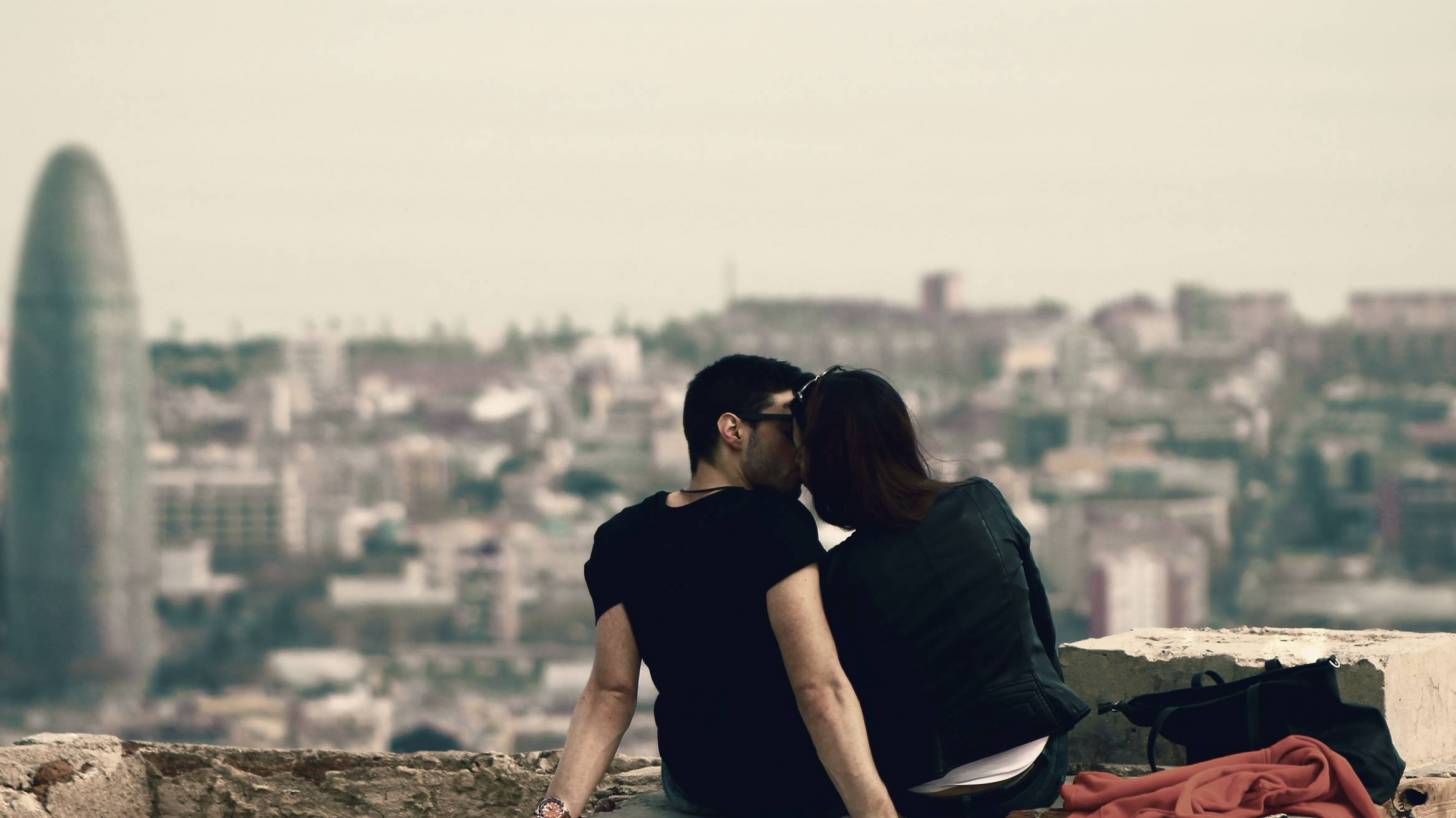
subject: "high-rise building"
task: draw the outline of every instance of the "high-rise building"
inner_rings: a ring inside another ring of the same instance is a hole
[[[321,409],[337,408],[346,401],[348,394],[348,357],[346,341],[340,330],[333,324],[320,333],[310,324],[306,337],[289,341],[285,348],[285,365],[293,399],[293,411],[299,415],[309,415]]]
[[[1109,517],[1094,513],[1086,544],[1090,636],[1110,635],[1139,627],[1190,627],[1207,623],[1209,606],[1209,563],[1206,543],[1193,531],[1173,521]]]
[[[148,373],[122,228],[111,188],[95,158],[85,149],[70,146],[54,154],[43,172],[32,203],[15,292],[10,363],[10,462],[4,562],[7,664],[42,691],[67,692],[70,683],[91,681],[133,690],[145,681],[156,656],[155,598],[157,573],[145,455],[145,415]]]
[[[960,308],[959,301],[959,274],[948,269],[926,273],[921,280],[921,307],[924,312],[935,315],[942,315],[956,311]]]

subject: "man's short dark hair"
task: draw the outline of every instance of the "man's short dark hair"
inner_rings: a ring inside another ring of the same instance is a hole
[[[714,462],[718,441],[717,420],[725,412],[739,413],[760,411],[771,403],[773,394],[798,387],[813,376],[784,361],[755,355],[733,354],[719,359],[696,374],[687,388],[683,411],[683,427],[688,446],[691,469],[696,470],[700,461]]]

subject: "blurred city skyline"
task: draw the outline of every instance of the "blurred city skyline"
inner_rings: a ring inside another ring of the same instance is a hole
[[[26,210],[46,154],[69,140],[89,145],[107,166],[118,189],[147,336],[163,336],[179,321],[189,337],[298,332],[308,318],[420,333],[436,319],[489,343],[511,322],[572,320],[602,329],[620,315],[645,324],[723,307],[731,266],[739,295],[857,296],[911,304],[926,269],[960,269],[966,305],[1005,305],[1054,297],[1082,313],[1132,291],[1169,301],[1176,282],[1289,292],[1299,313],[1320,321],[1344,311],[1351,290],[1440,287],[1456,254],[1456,166],[1448,148],[1456,139],[1456,8],[1440,3],[1157,4],[771,4],[543,3],[511,6],[440,2],[254,4],[241,11],[145,2],[114,10],[71,1],[10,10],[0,31],[0,109],[11,113],[0,169],[0,256],[13,274]]]
[[[564,744],[571,704],[589,672],[592,612],[581,572],[598,526],[633,499],[682,484],[689,458],[681,420],[684,385],[703,364],[732,351],[770,355],[816,370],[835,360],[885,371],[904,394],[941,479],[988,478],[1003,491],[1036,548],[1058,637],[1066,642],[1139,628],[1245,625],[1453,630],[1456,606],[1456,289],[1356,293],[1337,322],[1302,322],[1287,292],[1179,285],[1168,305],[1140,295],[1111,301],[1086,318],[1047,302],[989,309],[964,302],[956,273],[923,274],[915,301],[832,297],[743,297],[694,321],[594,334],[566,323],[515,333],[490,350],[452,335],[360,337],[329,331],[201,344],[174,337],[143,344],[118,215],[104,169],[88,152],[65,148],[50,159],[29,219],[0,394],[4,435],[3,619],[0,623],[0,741],[38,728],[267,747],[548,749]],[[641,720],[622,745],[632,755],[654,751],[655,729]],[[820,521],[820,542],[834,548],[849,533]],[[639,708],[657,694],[642,684]]]

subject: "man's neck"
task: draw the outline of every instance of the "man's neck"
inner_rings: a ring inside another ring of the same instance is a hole
[[[751,487],[740,471],[735,470],[731,471],[722,469],[709,464],[700,464],[699,468],[695,470],[687,487],[690,490],[700,490],[716,487],[735,486],[745,488]]]
[[[752,488],[738,470],[731,471],[706,463],[700,463],[685,490],[671,492],[666,500],[671,508],[683,506],[714,493],[711,489],[730,487]]]

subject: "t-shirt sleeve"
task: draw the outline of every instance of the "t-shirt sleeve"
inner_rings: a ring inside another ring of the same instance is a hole
[[[758,561],[757,572],[760,585],[765,592],[783,579],[809,565],[817,563],[825,557],[826,553],[819,541],[816,523],[811,513],[798,501],[774,497],[763,502],[758,510],[761,516],[763,536],[755,551]]]
[[[585,580],[592,600],[595,618],[599,619],[608,610],[625,600],[627,574],[624,564],[624,544],[616,535],[610,521],[597,528],[591,553],[584,567]]]

